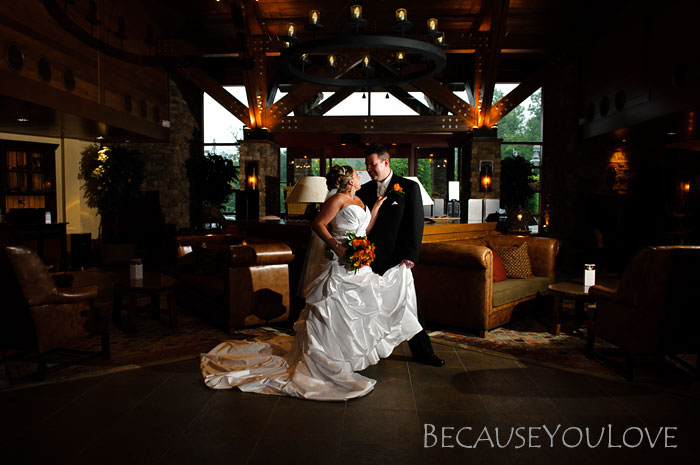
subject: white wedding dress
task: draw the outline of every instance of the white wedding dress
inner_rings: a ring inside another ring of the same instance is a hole
[[[397,345],[410,338],[422,329],[416,317],[416,298],[412,274],[406,266],[398,266],[388,270],[383,276],[373,273],[368,265],[355,272],[347,270],[335,260],[321,258],[315,277],[303,288],[307,303],[294,327],[296,336],[282,336],[252,341],[224,341],[206,354],[202,354],[200,367],[206,386],[215,389],[238,388],[242,391],[291,396],[328,401],[345,400],[365,395],[372,390],[376,381],[356,373],[390,355]],[[349,231],[364,237],[370,218],[370,211],[352,204],[343,208],[329,224],[329,231],[337,240],[346,241]]]

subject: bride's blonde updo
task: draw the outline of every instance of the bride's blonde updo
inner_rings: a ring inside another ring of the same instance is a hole
[[[326,183],[329,190],[336,188],[338,192],[344,192],[347,188],[348,184],[353,177],[353,167],[345,165],[346,166],[333,165],[329,170],[326,176]]]

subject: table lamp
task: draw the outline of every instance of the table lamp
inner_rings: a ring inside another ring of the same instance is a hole
[[[307,220],[312,220],[318,210],[318,204],[323,203],[326,199],[328,192],[326,185],[326,178],[318,176],[303,176],[297,183],[290,192],[284,203],[299,203],[308,204],[305,212],[303,218]]]

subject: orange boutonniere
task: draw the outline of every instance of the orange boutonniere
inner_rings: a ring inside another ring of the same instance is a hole
[[[392,192],[396,193],[398,195],[403,195],[405,194],[403,188],[397,183],[393,185]]]

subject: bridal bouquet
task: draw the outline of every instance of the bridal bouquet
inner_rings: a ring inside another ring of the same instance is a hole
[[[375,246],[364,236],[357,236],[353,233],[349,233],[347,241],[342,244],[348,248],[346,256],[341,258],[340,260],[349,271],[353,271],[356,273],[361,267],[368,266],[375,260]],[[333,258],[333,253],[329,248],[327,251],[327,258]]]

